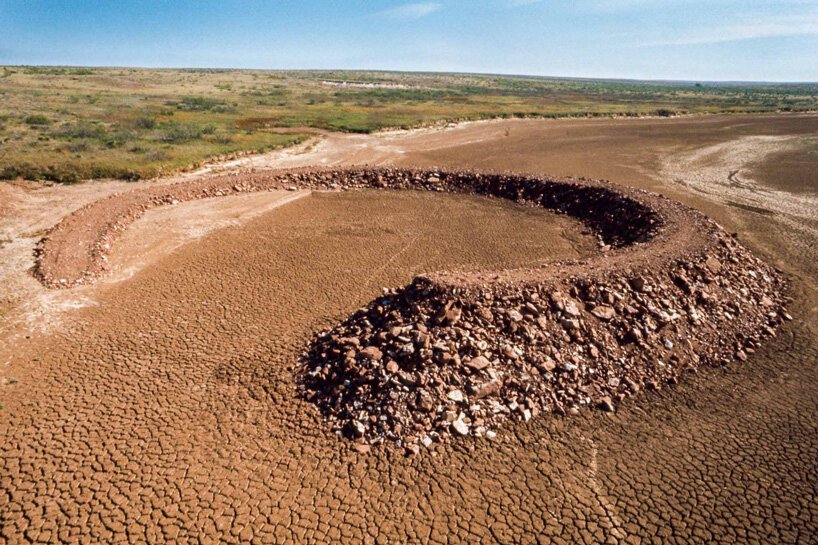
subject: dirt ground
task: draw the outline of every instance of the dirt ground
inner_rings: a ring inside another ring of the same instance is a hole
[[[509,267],[588,254],[593,246],[574,223],[543,212],[482,199],[418,194],[313,194],[272,210],[280,195],[240,196],[241,204],[190,203],[187,214],[159,208],[140,219],[113,249],[114,275],[96,285],[62,291],[84,297],[84,309],[56,311],[46,302],[40,308],[55,324],[44,332],[19,319],[0,347],[1,410],[0,533],[7,542],[284,542],[721,543],[812,543],[818,530],[818,326],[818,240],[814,228],[815,196],[768,186],[783,141],[818,132],[818,116],[691,117],[665,120],[506,121],[468,124],[451,129],[362,136],[326,135],[300,149],[240,161],[224,168],[360,163],[487,168],[595,177],[658,191],[705,211],[793,278],[794,320],[743,365],[701,374],[675,387],[642,395],[613,414],[591,413],[571,418],[545,418],[504,428],[497,441],[459,441],[436,456],[407,457],[384,449],[360,456],[325,429],[314,407],[294,397],[292,372],[295,356],[314,330],[331,326],[376,295],[382,286],[400,286],[418,272],[450,267]],[[0,187],[10,204],[2,220],[3,273],[9,324],[26,301],[46,291],[25,274],[36,235],[70,210],[122,188],[117,182],[103,182],[68,188]],[[770,162],[765,177],[753,175],[765,156]]]

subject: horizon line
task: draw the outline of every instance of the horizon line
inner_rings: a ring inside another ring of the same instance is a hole
[[[405,74],[454,75],[493,76],[516,78],[529,78],[555,80],[623,82],[689,84],[712,84],[745,85],[749,84],[764,85],[818,85],[818,81],[768,80],[732,80],[645,78],[590,76],[560,76],[536,74],[526,74],[495,72],[442,71],[428,70],[407,70],[360,68],[277,68],[198,66],[168,66],[164,67],[137,65],[49,64],[36,64],[21,63],[17,64],[0,64],[4,68],[23,68],[27,67],[36,68],[65,68],[110,69],[165,70],[209,70],[234,71],[291,72],[370,72]]]

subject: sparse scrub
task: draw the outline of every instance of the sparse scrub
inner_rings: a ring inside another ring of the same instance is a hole
[[[744,85],[684,84],[451,74],[419,74],[378,72],[95,69],[55,67],[5,67],[0,82],[0,103],[5,107],[0,120],[0,176],[69,181],[94,175],[133,177],[149,177],[198,164],[210,157],[240,151],[260,151],[304,140],[304,136],[275,134],[277,128],[307,127],[361,133],[394,127],[406,128],[452,121],[498,117],[532,117],[667,116],[688,113],[797,111],[818,110],[818,85]],[[18,110],[26,113],[33,123],[17,115]]]
[[[104,138],[107,132],[106,128],[99,122],[80,121],[72,124],[66,124],[58,128],[53,134],[53,136],[70,139],[100,139]]]

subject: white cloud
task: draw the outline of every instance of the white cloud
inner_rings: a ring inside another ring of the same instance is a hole
[[[398,6],[379,12],[378,15],[393,20],[408,21],[417,20],[441,9],[441,4],[432,2],[422,2],[420,3],[411,3]]]
[[[714,27],[681,34],[643,44],[647,46],[664,45],[675,45],[680,46],[722,43],[765,38],[812,35],[818,35],[818,16],[807,17],[802,16],[781,17],[760,21],[746,21],[741,23]]]

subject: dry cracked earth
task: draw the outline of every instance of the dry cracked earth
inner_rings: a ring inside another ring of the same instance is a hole
[[[382,286],[400,286],[418,273],[449,268],[466,270],[521,266],[590,254],[595,243],[575,222],[540,211],[473,197],[403,193],[316,193],[185,242],[153,260],[142,260],[135,275],[76,289],[94,304],[62,314],[58,324],[46,331],[31,330],[3,347],[0,392],[0,541],[7,543],[462,543],[814,543],[818,527],[818,335],[814,261],[797,247],[818,248],[807,230],[791,231],[774,216],[735,206],[681,182],[652,175],[702,146],[734,141],[750,134],[801,134],[818,130],[818,117],[745,117],[737,118],[580,122],[511,122],[460,127],[443,143],[441,133],[407,134],[403,152],[391,158],[399,164],[507,168],[611,178],[615,182],[657,190],[707,212],[792,278],[793,317],[745,363],[699,373],[676,386],[640,395],[611,414],[587,411],[573,418],[548,417],[505,426],[496,440],[459,440],[431,455],[408,457],[398,450],[376,449],[363,456],[330,432],[313,406],[294,395],[293,365],[312,332],[332,326],[378,294]],[[373,141],[372,162],[390,162],[384,151]],[[26,306],[11,294],[5,318]],[[125,236],[111,256],[128,254]],[[39,293],[21,279],[20,291]]]

